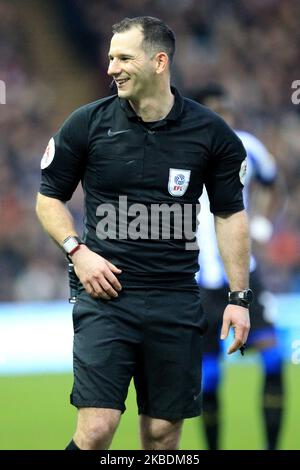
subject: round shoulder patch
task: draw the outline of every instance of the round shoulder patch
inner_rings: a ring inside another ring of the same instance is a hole
[[[245,183],[247,171],[247,162],[245,158],[241,164],[241,165],[239,173],[239,177],[242,185],[246,184]]]
[[[42,170],[46,168],[50,165],[53,160],[55,153],[55,143],[54,138],[51,138],[47,146],[44,154],[41,161],[41,168]]]

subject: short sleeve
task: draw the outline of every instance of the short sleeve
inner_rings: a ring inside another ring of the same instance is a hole
[[[210,202],[210,209],[212,213],[237,212],[244,209],[243,196],[242,192],[246,174],[246,152],[241,141],[230,127],[220,117],[216,117],[212,130],[210,161],[205,179],[205,184]]]
[[[83,175],[87,156],[88,128],[86,112],[84,108],[80,108],[70,115],[56,135],[51,138],[41,161],[41,178],[40,193],[46,196],[56,198],[62,201],[68,201],[71,197]]]

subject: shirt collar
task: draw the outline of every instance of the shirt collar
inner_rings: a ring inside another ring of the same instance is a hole
[[[171,86],[171,92],[173,93],[175,100],[174,98],[174,103],[169,113],[162,121],[174,121],[178,120],[183,110],[184,102],[182,97],[178,90],[175,87]],[[128,100],[122,98],[118,98],[121,107],[124,111],[129,119],[138,119],[137,115],[131,106]]]

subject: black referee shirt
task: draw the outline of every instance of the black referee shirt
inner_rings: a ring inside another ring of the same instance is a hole
[[[193,230],[195,230],[196,206],[205,184],[209,196],[211,211],[215,213],[240,211],[244,208],[240,178],[246,153],[240,140],[220,117],[205,107],[180,95],[176,89],[172,88],[175,98],[173,107],[165,119],[154,123],[145,123],[135,114],[128,101],[121,99],[116,95],[105,98],[79,108],[66,121],[51,141],[42,160],[42,180],[39,193],[64,201],[69,201],[80,180],[83,187],[85,198],[85,209],[84,240],[88,247],[123,270],[122,279],[146,279],[167,280],[192,278],[198,269],[198,250],[187,248],[186,242],[191,243],[190,230],[184,230],[184,213],[188,227],[193,217]],[[154,224],[151,231],[151,220],[149,216],[153,207],[175,208],[176,218],[171,210],[170,223],[159,215],[159,224]],[[105,229],[109,237],[104,239]]]

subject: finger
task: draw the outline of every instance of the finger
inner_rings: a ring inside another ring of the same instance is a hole
[[[238,350],[242,347],[243,343],[241,340],[236,338],[232,344],[230,346],[228,350],[228,354],[232,354],[232,353],[237,351]]]
[[[110,300],[110,297],[103,291],[98,290],[98,292],[95,291],[91,283],[87,283],[84,285],[85,289],[90,296],[96,299],[100,298],[101,297],[105,299],[106,300]]]
[[[117,292],[105,278],[103,275],[100,281],[100,283],[102,288],[110,297],[114,298],[118,297],[118,293]]]
[[[94,290],[91,295],[94,299],[100,299],[100,298],[104,300],[111,300],[111,297],[108,296],[105,291],[100,291],[102,292],[96,293]]]
[[[247,341],[249,333],[249,329],[248,328],[245,334],[244,332],[243,339],[243,343],[244,345]]]
[[[237,351],[244,343],[243,339],[244,333],[244,328],[243,330],[240,326],[239,328],[235,327],[234,340],[234,341],[231,345],[228,350],[228,354],[230,354],[233,352]]]
[[[221,331],[221,335],[220,337],[223,341],[228,336],[230,325],[230,321],[226,319],[223,319],[222,327]]]
[[[243,340],[245,344],[248,338],[251,326],[250,320],[249,320],[245,328]]]
[[[85,282],[87,283],[83,283],[85,289],[89,295],[92,295],[94,292],[93,288],[89,282]]]
[[[122,287],[120,283],[116,277],[112,272],[108,266],[108,269],[103,273],[106,279],[111,286],[118,291],[122,291]]]
[[[115,274],[119,274],[123,271],[122,270],[118,268],[113,264],[108,261],[106,261],[107,264],[112,272],[117,273]]]
[[[110,296],[103,290],[101,286],[97,280],[91,280],[90,283],[92,287],[93,290],[91,295],[95,298],[102,298],[106,300],[110,300]]]
[[[99,298],[100,298],[104,300],[111,300],[111,297],[104,291],[103,291],[96,297]]]

